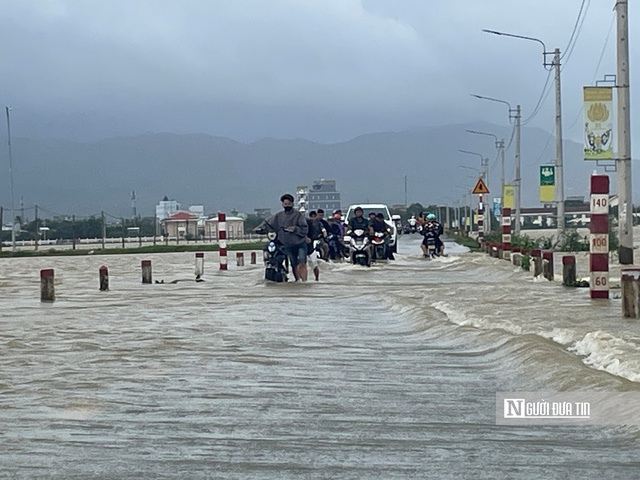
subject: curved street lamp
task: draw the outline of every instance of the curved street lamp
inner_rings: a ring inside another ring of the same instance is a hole
[[[561,102],[560,58],[560,51],[557,47],[553,52],[548,51],[543,41],[537,38],[485,29],[483,29],[483,32],[492,34],[537,42],[542,45],[543,51],[543,64],[544,68],[550,67],[554,69],[555,73],[556,113],[556,177],[557,181],[556,190],[557,216],[557,235],[560,242],[564,239],[565,231],[564,181],[563,178],[563,152]],[[553,59],[551,63],[547,63],[547,55],[553,55]]]

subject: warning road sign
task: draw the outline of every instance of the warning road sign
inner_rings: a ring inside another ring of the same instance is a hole
[[[487,187],[482,178],[480,178],[472,191],[472,194],[488,194],[489,192],[488,188]]]

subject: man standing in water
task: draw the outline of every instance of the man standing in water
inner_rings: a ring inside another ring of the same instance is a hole
[[[307,246],[306,239],[308,232],[308,225],[305,216],[300,212],[293,208],[294,199],[293,195],[286,193],[280,199],[283,207],[283,211],[279,212],[268,219],[267,222],[271,229],[276,232],[278,239],[282,244],[284,249],[287,254],[296,281],[300,280],[303,282],[307,282]]]

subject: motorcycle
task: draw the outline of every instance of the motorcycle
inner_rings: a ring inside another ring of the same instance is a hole
[[[277,233],[273,231],[269,231],[265,228],[259,228],[254,231],[260,234],[267,234],[268,242],[264,250],[265,280],[271,281],[279,283],[288,281],[288,258],[283,246],[278,240]]]
[[[356,264],[369,267],[371,266],[372,249],[371,244],[365,230],[361,229],[357,229],[352,231],[349,237],[350,253],[351,262],[355,265]]]
[[[372,238],[373,250],[373,259],[377,261],[381,260],[385,260],[388,258],[387,251],[387,235],[383,232],[375,232]]]
[[[345,251],[346,249],[339,240],[337,236],[333,233],[329,233],[324,241],[326,242],[329,247],[328,252],[328,256],[330,260],[335,261],[342,261],[342,259],[348,257],[348,251]]]
[[[436,243],[435,232],[427,231],[424,235],[426,240],[427,252],[428,258],[432,259],[437,257],[439,255],[436,248]]]
[[[313,240],[312,244],[313,248],[313,253],[311,254],[317,255],[317,258],[323,260],[328,261],[328,260],[325,256],[325,250],[323,247],[325,243],[323,239],[315,239],[317,240]]]

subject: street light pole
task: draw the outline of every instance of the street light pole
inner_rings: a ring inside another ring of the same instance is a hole
[[[631,153],[630,118],[629,53],[628,30],[628,0],[617,0],[616,6],[617,14],[617,64],[618,126],[618,147],[617,176],[619,201],[618,206],[619,230],[618,234],[619,240],[618,256],[620,264],[628,265],[633,263],[633,215]]]
[[[470,95],[476,98],[504,104],[508,106],[509,119],[515,121],[516,152],[515,153],[514,204],[515,235],[520,235],[521,185],[521,177],[520,173],[521,167],[521,110],[520,105],[517,105],[515,109],[512,108],[510,103],[506,101],[490,97],[473,94]],[[503,188],[502,196],[504,197],[504,186]],[[504,147],[502,154],[504,158]]]
[[[10,178],[10,185],[11,207],[11,227],[12,251],[15,252],[16,250],[16,243],[15,220],[14,191],[13,172],[12,154],[11,141],[10,118],[10,107],[6,106],[7,125],[8,137],[8,152],[9,156]]]
[[[521,106],[517,104],[514,118],[515,124],[515,139],[516,143],[515,162],[515,178],[514,182],[515,196],[514,202],[515,218],[515,235],[520,235],[521,225],[520,216],[521,218]]]
[[[557,212],[558,216],[557,227],[558,242],[562,242],[565,232],[564,201],[563,162],[562,127],[561,110],[560,60],[560,50],[556,48],[553,52],[547,51],[546,45],[541,40],[536,38],[484,29],[485,33],[533,41],[541,44],[543,49],[543,66],[555,68],[556,111],[556,174],[557,178],[556,191]],[[548,64],[546,58],[552,54],[554,55],[552,64]],[[519,228],[519,221],[516,227]]]
[[[563,180],[563,147],[562,140],[561,91],[560,66],[560,50],[556,47],[554,54],[553,66],[555,70],[555,85],[556,107],[556,120],[555,124],[556,132],[556,177],[557,182],[556,189],[557,215],[557,229],[558,241],[561,243],[564,237],[565,227],[564,183]]]

